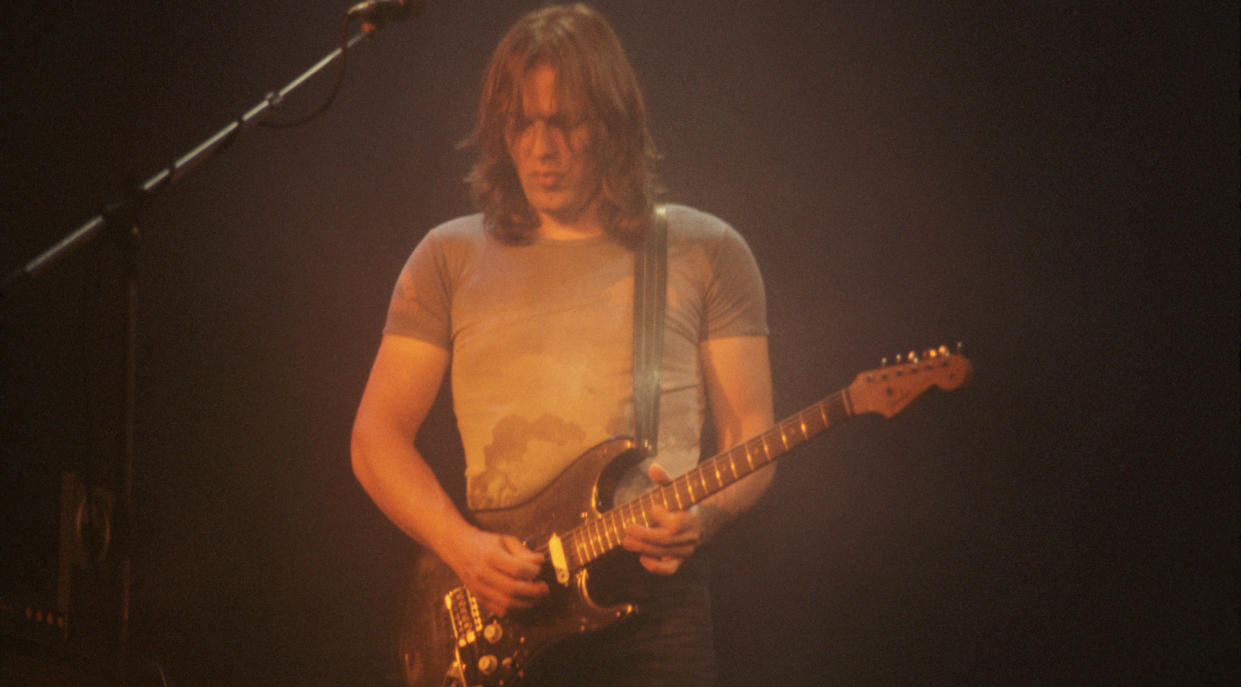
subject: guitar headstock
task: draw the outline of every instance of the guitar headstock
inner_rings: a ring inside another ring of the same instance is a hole
[[[900,412],[928,389],[937,387],[945,391],[955,390],[965,384],[972,374],[972,367],[968,359],[959,353],[960,347],[958,343],[957,352],[951,352],[947,346],[926,350],[920,355],[912,351],[906,356],[897,356],[894,364],[888,366],[886,358],[882,367],[859,374],[848,388],[852,415],[874,412],[889,418]]]

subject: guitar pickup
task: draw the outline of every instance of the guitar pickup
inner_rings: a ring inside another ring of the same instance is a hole
[[[557,533],[553,533],[548,541],[548,548],[553,568],[555,572],[557,582],[563,586],[568,586],[569,582],[569,570],[562,542]]]

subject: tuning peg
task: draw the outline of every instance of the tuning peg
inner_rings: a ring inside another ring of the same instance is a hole
[[[887,357],[883,357],[882,359],[881,357],[881,363],[880,367],[882,368],[886,368],[888,364],[888,359]]]
[[[916,352],[911,350],[908,354],[908,360],[912,363],[918,363],[920,359],[919,358]]]

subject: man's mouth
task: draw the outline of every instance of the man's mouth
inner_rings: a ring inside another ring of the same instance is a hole
[[[550,188],[558,186],[564,181],[565,174],[561,172],[541,171],[530,174],[532,179],[538,186]]]

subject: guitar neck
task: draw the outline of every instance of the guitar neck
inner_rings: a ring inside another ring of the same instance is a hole
[[[772,462],[781,455],[854,415],[847,389],[843,389],[783,420],[765,432],[712,457],[670,483],[650,490],[632,501],[612,509],[561,535],[570,567],[576,569],[586,565],[619,546],[626,528],[634,524],[647,525],[654,521],[652,510],[657,505],[669,510],[685,510]]]

